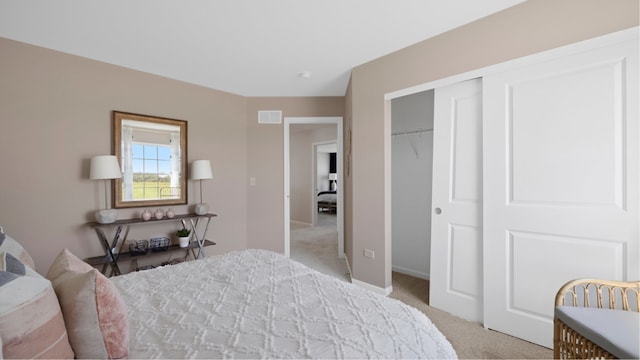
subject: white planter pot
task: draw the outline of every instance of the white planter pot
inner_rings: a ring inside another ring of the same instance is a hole
[[[179,245],[181,248],[185,248],[189,246],[189,242],[190,238],[189,236],[187,237],[179,237]]]

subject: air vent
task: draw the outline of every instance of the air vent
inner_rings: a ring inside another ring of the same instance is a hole
[[[258,123],[261,124],[281,124],[282,122],[282,111],[258,111]]]

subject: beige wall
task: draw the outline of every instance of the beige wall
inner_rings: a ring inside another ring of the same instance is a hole
[[[352,191],[352,205],[347,204],[347,218],[352,215],[352,235],[347,233],[345,242],[354,278],[381,287],[391,286],[390,269],[390,159],[389,118],[384,99],[385,94],[479,68],[605,34],[637,26],[639,13],[637,0],[618,0],[614,1],[594,0],[537,0],[524,3],[358,67],[353,70],[347,108],[352,114],[353,149],[352,156],[352,177],[346,181],[354,184]],[[366,248],[375,250],[375,259],[364,258],[362,251]]]
[[[313,154],[308,148],[312,144],[310,131],[301,131],[295,128],[303,125],[292,125],[290,135],[290,220],[310,224],[312,223],[309,211],[311,204],[310,198],[313,181],[312,177],[313,165]]]
[[[319,117],[344,116],[344,97],[326,97],[314,98],[306,97],[278,98],[261,97],[257,98],[248,98],[247,115],[247,143],[248,147],[247,172],[247,177],[256,177],[256,186],[249,187],[247,207],[249,228],[247,244],[249,248],[263,248],[284,253],[284,190],[283,186],[284,164],[284,133],[283,124],[271,125],[257,124],[257,111],[262,110],[283,110],[283,117]]]
[[[190,159],[211,159],[214,178],[203,183],[205,200],[219,216],[210,230],[209,236],[219,244],[206,250],[208,254],[246,248],[246,188],[242,180],[246,177],[246,98],[183,83],[4,39],[0,39],[0,160],[3,172],[0,188],[0,223],[8,234],[21,242],[34,258],[39,272],[46,273],[54,257],[65,247],[81,257],[95,256],[103,254],[94,232],[85,223],[93,220],[93,212],[103,205],[103,182],[88,180],[90,158],[95,155],[112,153],[111,111],[116,110],[188,120],[188,154]],[[141,239],[156,234],[168,234],[180,226],[172,224],[152,226],[146,225],[132,228],[129,239]],[[141,209],[124,209],[119,211],[120,218],[138,217]],[[194,182],[188,181],[189,203],[195,202]],[[171,206],[176,213],[187,213],[187,206]]]
[[[344,164],[343,179],[344,186],[340,188],[345,190],[343,211],[344,209],[344,247],[345,257],[351,272],[353,261],[353,196],[352,198],[353,191],[352,138],[352,119],[353,115],[352,110],[352,82],[350,78],[345,97],[345,116],[343,120],[343,147],[344,151],[343,160]]]
[[[341,116],[344,108],[343,97],[323,98],[251,99],[122,68],[0,38],[0,164],[4,170],[0,184],[0,223],[8,234],[21,242],[33,257],[40,273],[46,273],[55,256],[66,247],[82,258],[104,254],[94,233],[85,223],[93,220],[93,212],[103,205],[102,182],[88,180],[89,159],[95,155],[112,153],[111,126],[111,111],[115,110],[188,120],[188,159],[211,159],[214,179],[203,181],[204,199],[218,215],[208,233],[218,245],[207,248],[207,255],[248,247],[260,247],[282,251],[282,133],[282,126],[257,126],[257,109],[283,109],[286,116]],[[179,224],[154,226],[144,225],[132,228],[129,239],[142,239],[173,232]],[[189,204],[197,202],[196,183],[188,180]],[[137,217],[143,209],[121,209],[120,218]],[[248,170],[258,178],[258,187],[248,187]],[[186,206],[171,206],[178,214],[193,211]]]
[[[283,110],[284,116],[343,116],[345,147],[344,197],[345,250],[354,278],[381,287],[390,286],[390,213],[389,208],[390,140],[384,137],[390,126],[385,120],[384,94],[474,69],[638,25],[638,0],[538,0],[530,1],[355,68],[345,97],[309,98],[246,98],[19,43],[0,38],[0,164],[4,170],[0,184],[0,223],[10,235],[20,240],[34,257],[40,272],[46,272],[53,258],[65,246],[84,258],[103,253],[93,233],[85,224],[100,205],[100,183],[88,180],[88,161],[91,156],[111,153],[110,111],[117,110],[189,120],[189,159],[210,158],[215,178],[204,183],[205,199],[219,215],[210,233],[218,245],[208,249],[208,254],[254,246],[283,252],[283,125],[257,125],[257,110]],[[376,250],[373,261],[363,257],[364,247]],[[137,216],[139,209],[121,211],[121,218]],[[189,181],[189,202],[194,203],[194,183]],[[140,236],[158,230],[141,228]],[[248,178],[256,177],[256,186],[250,187]],[[174,208],[178,213],[188,211],[184,206]]]
[[[337,125],[323,125],[319,128],[317,125],[293,124],[290,131],[290,219],[296,221],[308,224],[312,224],[313,220],[313,198],[316,193],[313,180],[313,169],[314,161],[313,144],[330,141],[337,142]],[[327,156],[327,167],[328,165],[328,154]]]

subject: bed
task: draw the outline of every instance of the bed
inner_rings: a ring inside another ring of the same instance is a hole
[[[318,212],[323,212],[325,211],[331,213],[335,213],[337,208],[337,191],[322,191],[317,194],[317,208]]]
[[[15,278],[52,284],[58,298],[54,306],[50,304],[52,316],[44,316],[40,302],[37,309],[39,323],[46,324],[49,342],[35,346],[27,341],[28,334],[12,334],[12,326],[2,326],[4,319],[0,315],[0,333],[6,358],[38,356],[52,358],[75,356],[79,358],[433,358],[456,358],[456,353],[446,338],[423,313],[394,299],[388,298],[316,271],[274,252],[263,250],[236,251],[199,260],[132,273],[108,279],[65,249],[56,259],[47,276],[50,282],[30,269]],[[14,285],[24,289],[26,282]]]

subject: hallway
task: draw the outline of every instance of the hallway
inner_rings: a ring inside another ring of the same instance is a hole
[[[350,282],[350,276],[348,272],[345,259],[338,258],[338,233],[336,230],[336,214],[318,213],[318,226],[314,227],[307,226],[291,222],[291,240],[290,255],[292,259],[302,263],[314,269],[329,275],[334,276],[345,281]]]

